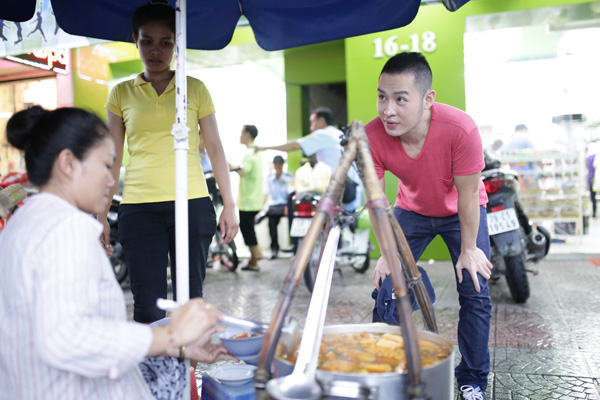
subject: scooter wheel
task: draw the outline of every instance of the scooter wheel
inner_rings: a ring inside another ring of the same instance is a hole
[[[513,298],[516,303],[525,303],[530,295],[530,291],[526,269],[521,255],[511,256],[503,257],[506,265],[506,276],[509,289]]]

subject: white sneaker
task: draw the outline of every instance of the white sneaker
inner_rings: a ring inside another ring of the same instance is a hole
[[[461,396],[461,400],[485,400],[485,395],[478,386],[464,385],[460,387]]]

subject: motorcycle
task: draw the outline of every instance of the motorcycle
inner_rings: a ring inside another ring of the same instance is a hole
[[[369,242],[370,230],[370,224],[368,215],[360,212],[350,212],[343,209],[335,219],[335,224],[341,227],[341,234],[336,255],[336,271],[342,276],[341,266],[348,266],[359,273],[365,273],[370,266],[370,253],[375,247]],[[290,230],[290,236],[298,239],[298,247],[309,228],[317,209],[317,205],[321,198],[320,194],[313,192],[303,192],[294,196],[292,200],[294,207],[293,218]],[[319,237],[304,273],[304,280],[308,290],[312,292],[319,264],[323,242],[323,233]]]
[[[35,189],[28,188],[28,177],[26,173],[13,172],[0,179],[0,231],[2,231],[8,218],[15,212],[18,207],[22,205],[23,200],[28,196],[35,193]]]
[[[119,241],[118,232],[118,208],[122,200],[122,196],[115,194],[112,200],[111,205],[107,214],[107,218],[110,229],[110,244],[113,250],[113,252],[109,259],[113,268],[116,278],[119,283],[123,283],[128,277],[128,270],[123,249]]]
[[[217,230],[209,247],[207,261],[207,268],[212,268],[215,263],[219,263],[231,271],[235,271],[239,264],[239,258],[237,254],[236,246],[233,240],[230,243],[226,244],[218,229]],[[210,195],[218,217],[222,209],[223,205],[221,196],[213,174],[212,172],[205,172],[205,176]]]
[[[508,286],[512,297],[516,303],[524,303],[530,297],[530,289],[527,274],[527,267],[539,263],[548,253],[551,241],[549,232],[541,226],[533,226],[524,212],[518,197],[519,181],[517,172],[502,167],[500,161],[486,151],[484,155],[485,167],[481,174],[488,197],[487,212],[488,227],[491,247],[491,262],[493,266],[491,280],[496,282],[502,275],[506,276]]]

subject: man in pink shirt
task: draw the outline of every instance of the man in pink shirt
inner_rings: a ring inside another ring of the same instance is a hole
[[[487,281],[490,277],[492,265],[489,261],[490,246],[485,208],[487,196],[479,174],[484,166],[482,143],[476,124],[465,112],[447,105],[435,102],[436,91],[431,90],[432,72],[424,56],[419,53],[400,53],[391,58],[385,65],[379,78],[377,107],[379,116],[365,126],[380,185],[385,189],[384,172],[389,171],[399,178],[398,189],[394,211],[410,246],[415,260],[419,260],[427,245],[439,234],[447,245],[454,265],[460,305],[458,332],[458,343],[462,358],[454,373],[463,399],[484,399],[490,365],[488,345],[491,316],[491,304]],[[387,264],[382,257],[378,262],[373,277],[376,287],[391,273]]]

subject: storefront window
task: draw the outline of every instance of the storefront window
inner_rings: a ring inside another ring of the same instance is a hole
[[[600,121],[600,112],[595,99],[600,88],[600,80],[595,78],[600,67],[600,54],[597,50],[597,44],[600,40],[600,2],[580,4],[474,16],[466,18],[465,47],[465,75],[467,110],[482,128],[482,134],[486,146],[501,149],[506,146],[514,135],[516,126],[522,123],[528,127],[533,144],[540,150],[568,149],[573,151],[582,146],[589,132],[585,128]]]
[[[0,178],[11,172],[25,172],[24,160],[20,152],[9,145],[6,139],[6,124],[9,118],[16,112],[32,105],[40,105],[45,108],[54,110],[57,106],[57,85],[55,77],[37,80],[28,80],[5,82],[0,84]]]

